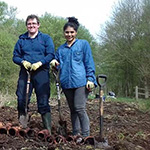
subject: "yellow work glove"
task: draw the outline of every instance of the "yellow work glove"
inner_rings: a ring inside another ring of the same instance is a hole
[[[41,65],[42,67],[42,62],[38,61],[40,62],[34,63],[31,65],[31,70],[35,70],[33,71],[37,70]]]
[[[22,62],[22,63],[25,68],[26,70],[27,68],[27,70],[31,68],[31,63],[25,60],[23,61]]]
[[[55,59],[53,59],[50,63],[51,69],[54,68],[56,68],[59,64],[59,62]]]
[[[90,81],[87,81],[86,87],[89,91],[93,91],[92,90],[94,87],[94,83]]]

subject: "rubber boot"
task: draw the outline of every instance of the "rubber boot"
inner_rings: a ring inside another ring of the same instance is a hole
[[[42,115],[42,120],[44,128],[48,130],[50,135],[51,135],[51,113],[49,112],[46,113]]]

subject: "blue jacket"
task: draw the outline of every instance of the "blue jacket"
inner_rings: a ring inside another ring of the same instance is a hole
[[[29,61],[31,64],[40,61],[42,62],[44,68],[49,68],[49,62],[54,58],[54,54],[55,50],[54,49],[54,45],[52,40],[50,36],[39,31],[37,36],[36,37],[32,39],[33,38],[28,37],[28,32],[25,33],[19,36],[19,39],[16,44],[14,50],[13,55],[13,59],[14,63],[19,64],[17,65],[22,65],[21,61],[22,62],[24,60]]]
[[[95,75],[95,68],[91,50],[89,43],[85,40],[77,39],[76,40],[71,47],[67,47],[67,42],[60,46],[56,52],[55,58],[60,64],[60,80],[62,88],[65,89],[76,88],[81,87],[86,85],[87,81],[88,80],[94,82],[96,86],[97,85]]]

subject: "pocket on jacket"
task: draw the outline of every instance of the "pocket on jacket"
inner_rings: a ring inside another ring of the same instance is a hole
[[[83,57],[83,55],[82,51],[74,51],[73,55],[73,59],[76,61],[81,61]]]

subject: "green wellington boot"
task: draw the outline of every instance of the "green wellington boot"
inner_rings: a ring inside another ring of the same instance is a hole
[[[48,130],[51,136],[51,113],[49,112],[46,113],[42,115],[42,120],[44,128]]]

